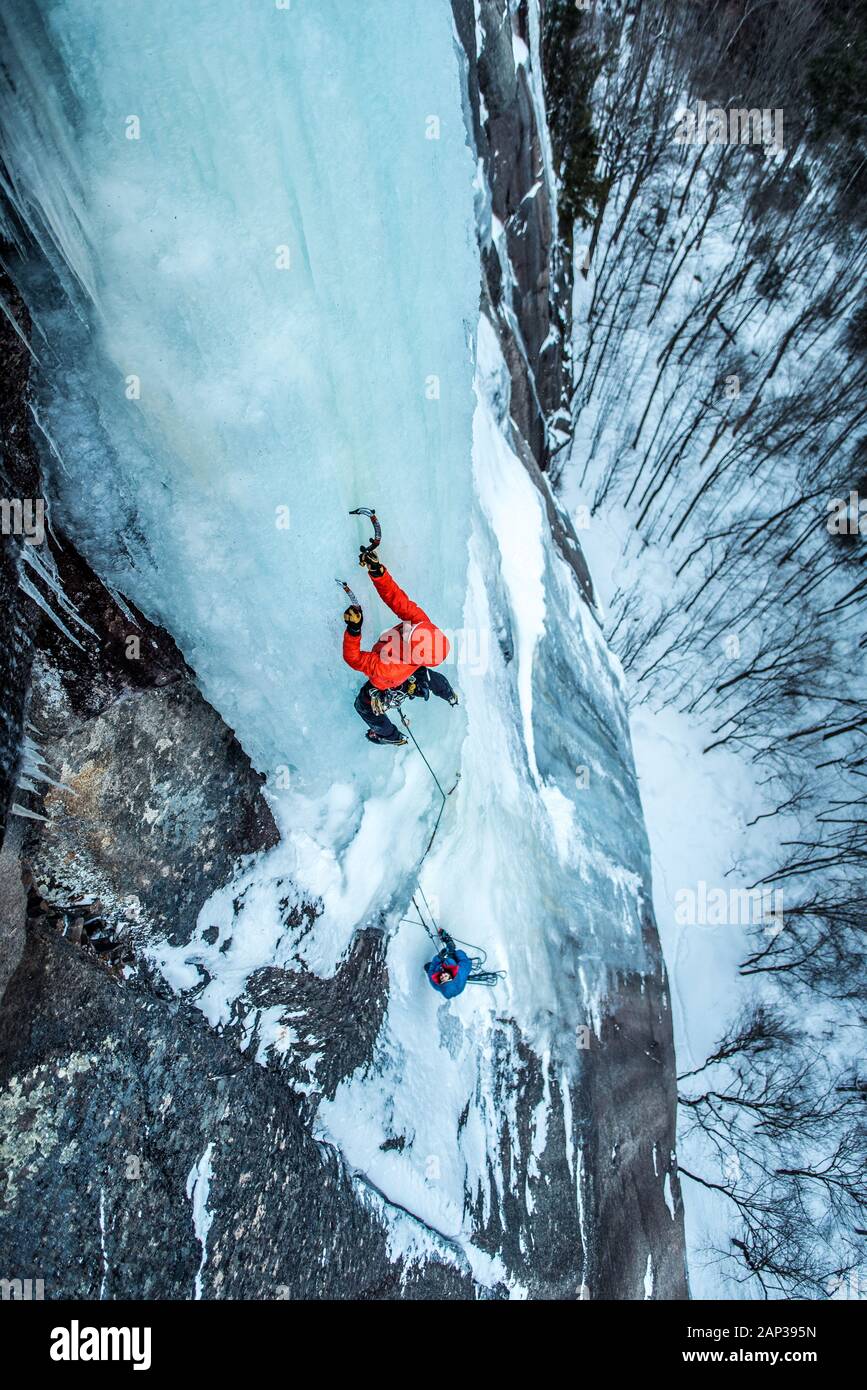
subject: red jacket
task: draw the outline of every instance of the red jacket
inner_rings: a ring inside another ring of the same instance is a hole
[[[386,570],[380,578],[370,577],[380,596],[401,622],[382,634],[370,652],[361,650],[361,637],[351,635],[347,629],[344,634],[343,655],[348,666],[363,673],[377,689],[386,690],[400,685],[420,666],[432,667],[440,664],[449,654],[449,642],[445,636],[399,587]]]

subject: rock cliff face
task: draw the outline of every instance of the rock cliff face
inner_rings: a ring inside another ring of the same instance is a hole
[[[34,548],[39,569],[24,565],[26,540],[15,535],[3,537],[4,663],[2,670],[4,809],[15,803],[14,836],[35,894],[61,910],[85,903],[77,917],[92,917],[94,902],[107,927],[130,943],[164,932],[182,940],[211,891],[228,879],[239,857],[276,844],[277,830],[249,760],[217,713],[207,704],[170,636],[106,590],[67,537],[51,529],[47,512],[44,540]],[[25,344],[29,325],[21,303],[13,298],[20,330],[3,318],[7,367],[2,404],[8,449],[6,465],[10,496],[40,498],[41,486],[27,402],[29,356]],[[62,620],[60,627],[21,586],[22,578]],[[25,768],[22,753],[25,721],[29,741]]]
[[[556,442],[552,433],[558,422],[570,419],[564,359],[569,337],[570,260],[559,239],[553,220],[556,211],[545,155],[546,132],[539,122],[540,89],[534,93],[528,63],[515,61],[516,41],[528,50],[531,42],[527,5],[519,8],[513,22],[506,0],[480,0],[478,31],[472,0],[454,0],[453,9],[460,38],[468,58],[468,86],[473,138],[483,165],[490,194],[490,209],[503,231],[482,243],[485,295],[497,324],[512,378],[512,400],[514,421],[544,471]]]
[[[561,239],[556,224],[556,196],[544,122],[544,98],[540,75],[532,75],[528,62],[516,61],[516,51],[530,53],[529,6],[524,2],[512,16],[507,0],[479,0],[479,22],[477,26],[473,0],[452,0],[456,28],[466,56],[467,127],[484,174],[487,194],[478,225],[483,274],[481,292],[483,309],[496,331],[511,377],[512,444],[543,496],[552,532],[564,558],[570,564],[588,601],[593,604],[592,581],[570,518],[561,511],[545,477],[554,454],[567,441],[571,418],[568,352],[571,328],[571,238]]]
[[[357,1188],[338,1153],[312,1139],[290,1085],[208,1028],[197,1011],[117,980],[46,926],[30,926],[22,957],[5,991],[0,1019],[0,1149],[5,1177],[2,1226],[7,1267],[45,1280],[45,1298],[448,1298],[471,1297],[473,1284],[458,1252],[427,1242],[427,1258],[410,1266],[391,1256],[379,1198]],[[208,1229],[196,1224],[196,1187],[200,1201],[214,1217]]]
[[[365,1297],[467,1297],[473,1288],[460,1251],[431,1249],[428,1260],[410,1267],[390,1255],[380,1198],[357,1186],[336,1152],[310,1137],[310,1053],[316,1052],[318,1088],[326,1096],[371,1053],[388,987],[381,933],[361,932],[341,969],[328,981],[305,972],[261,971],[250,978],[244,1004],[250,1009],[280,1006],[299,1024],[300,1043],[272,1071],[257,1064],[256,1035],[239,1020],[219,1036],[194,1008],[171,999],[141,952],[155,939],[188,942],[201,907],[244,857],[277,843],[277,830],[252,765],[230,730],[203,697],[171,637],[106,590],[67,537],[48,535],[44,559],[65,595],[64,632],[19,587],[21,537],[3,536],[3,793],[35,818],[11,816],[0,856],[0,1075],[3,1247],[16,1268],[38,1270],[49,1298],[193,1298],[202,1251],[193,1227],[187,1179],[210,1147],[232,1190],[210,1196],[222,1215],[208,1235],[209,1270],[202,1274],[199,1296],[240,1298]],[[19,300],[21,338],[4,318],[5,373],[3,399],[9,496],[40,496],[39,472],[27,418],[28,322]],[[25,719],[45,778],[16,789]],[[317,909],[287,899],[287,926],[310,930]]]
[[[3,1242],[18,1277],[44,1278],[47,1298],[495,1297],[504,1290],[474,1279],[461,1249],[385,1199],[330,1146],[312,1137],[317,1103],[372,1060],[389,993],[383,934],[373,926],[359,933],[333,977],[274,967],[253,973],[227,1027],[212,1030],[190,1001],[172,997],[146,957],[154,941],[190,942],[203,905],[243,858],[274,845],[278,834],[257,774],[220,714],[207,703],[170,635],[105,588],[65,536],[53,536],[45,546],[67,603],[64,633],[19,590],[20,540],[11,537],[3,556],[4,635],[2,761],[4,805],[10,800],[26,717],[48,778],[25,793],[26,807],[44,820],[13,819],[0,856],[0,1084]],[[531,1298],[644,1298],[651,1250],[654,1298],[686,1296],[682,1220],[675,1164],[673,1058],[663,965],[650,916],[642,925],[651,971],[613,977],[598,1040],[573,1080],[555,1079],[505,1018],[492,1039],[493,1100],[516,1118],[500,1127],[501,1162],[514,1181],[502,1204],[474,1212],[477,1245],[523,1282]],[[497,332],[511,376],[512,444],[544,500],[552,532],[592,608],[592,587],[576,536],[548,484],[545,471],[567,428],[569,261],[557,236],[539,80],[521,54],[533,45],[528,6],[511,15],[506,0],[478,0],[454,0],[455,22],[465,53],[467,123],[488,184],[479,222],[482,306]],[[39,482],[26,405],[27,349],[4,319],[13,365],[0,403],[12,424],[11,486],[37,496]],[[259,1053],[258,1018],[273,1008],[292,1021],[291,1046]],[[302,901],[287,882],[284,925],[298,940],[315,928],[319,905]],[[544,1101],[548,1139],[539,1152],[533,1118]]]
[[[37,610],[18,584],[23,548],[28,542],[5,521],[0,539],[0,610],[2,629],[0,648],[0,836],[2,840],[18,774],[26,700]],[[0,315],[0,358],[4,365],[0,381],[0,431],[3,441],[0,486],[4,500],[40,498],[39,470],[29,430],[25,391],[29,370],[29,318],[15,288],[4,273],[0,275],[0,291],[18,325],[18,331],[8,315]]]

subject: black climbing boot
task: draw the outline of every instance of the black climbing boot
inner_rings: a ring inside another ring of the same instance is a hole
[[[377,744],[396,746],[406,745],[408,741],[404,736],[397,734],[396,737],[386,737],[377,733],[372,729],[367,729],[366,738],[371,742]]]

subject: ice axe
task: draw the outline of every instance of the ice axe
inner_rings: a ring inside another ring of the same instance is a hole
[[[349,512],[350,515],[361,515],[369,517],[373,523],[374,535],[368,545],[362,549],[372,556],[380,544],[382,537],[381,527],[374,509],[360,507]],[[338,579],[336,581],[343,589],[350,599],[353,605],[360,609],[361,605],[353,591],[346,581]]]
[[[354,606],[361,609],[359,601],[351,588],[346,581],[338,579],[335,580],[345,592]]]
[[[382,537],[382,533],[380,524],[374,509],[360,507],[349,512],[350,515],[361,515],[369,517],[372,522],[374,530],[374,534],[367,546],[363,547],[364,551],[368,554],[372,556],[380,544]]]

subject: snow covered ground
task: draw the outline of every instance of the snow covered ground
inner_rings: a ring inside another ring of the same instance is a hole
[[[679,1070],[686,1070],[701,1063],[744,997],[744,985],[736,971],[748,948],[747,923],[688,922],[679,894],[704,882],[708,889],[742,889],[753,883],[773,861],[791,824],[787,819],[767,822],[757,830],[748,824],[768,811],[768,789],[758,783],[755,768],[744,758],[726,748],[704,751],[713,738],[711,724],[668,707],[657,708],[653,702],[638,703],[630,690],[630,728],[651,852],[654,908],[670,973]],[[657,547],[638,548],[621,507],[603,508],[581,534],[582,546],[590,563],[601,608],[606,613],[616,588],[646,595],[663,594],[673,581],[673,564]]]

